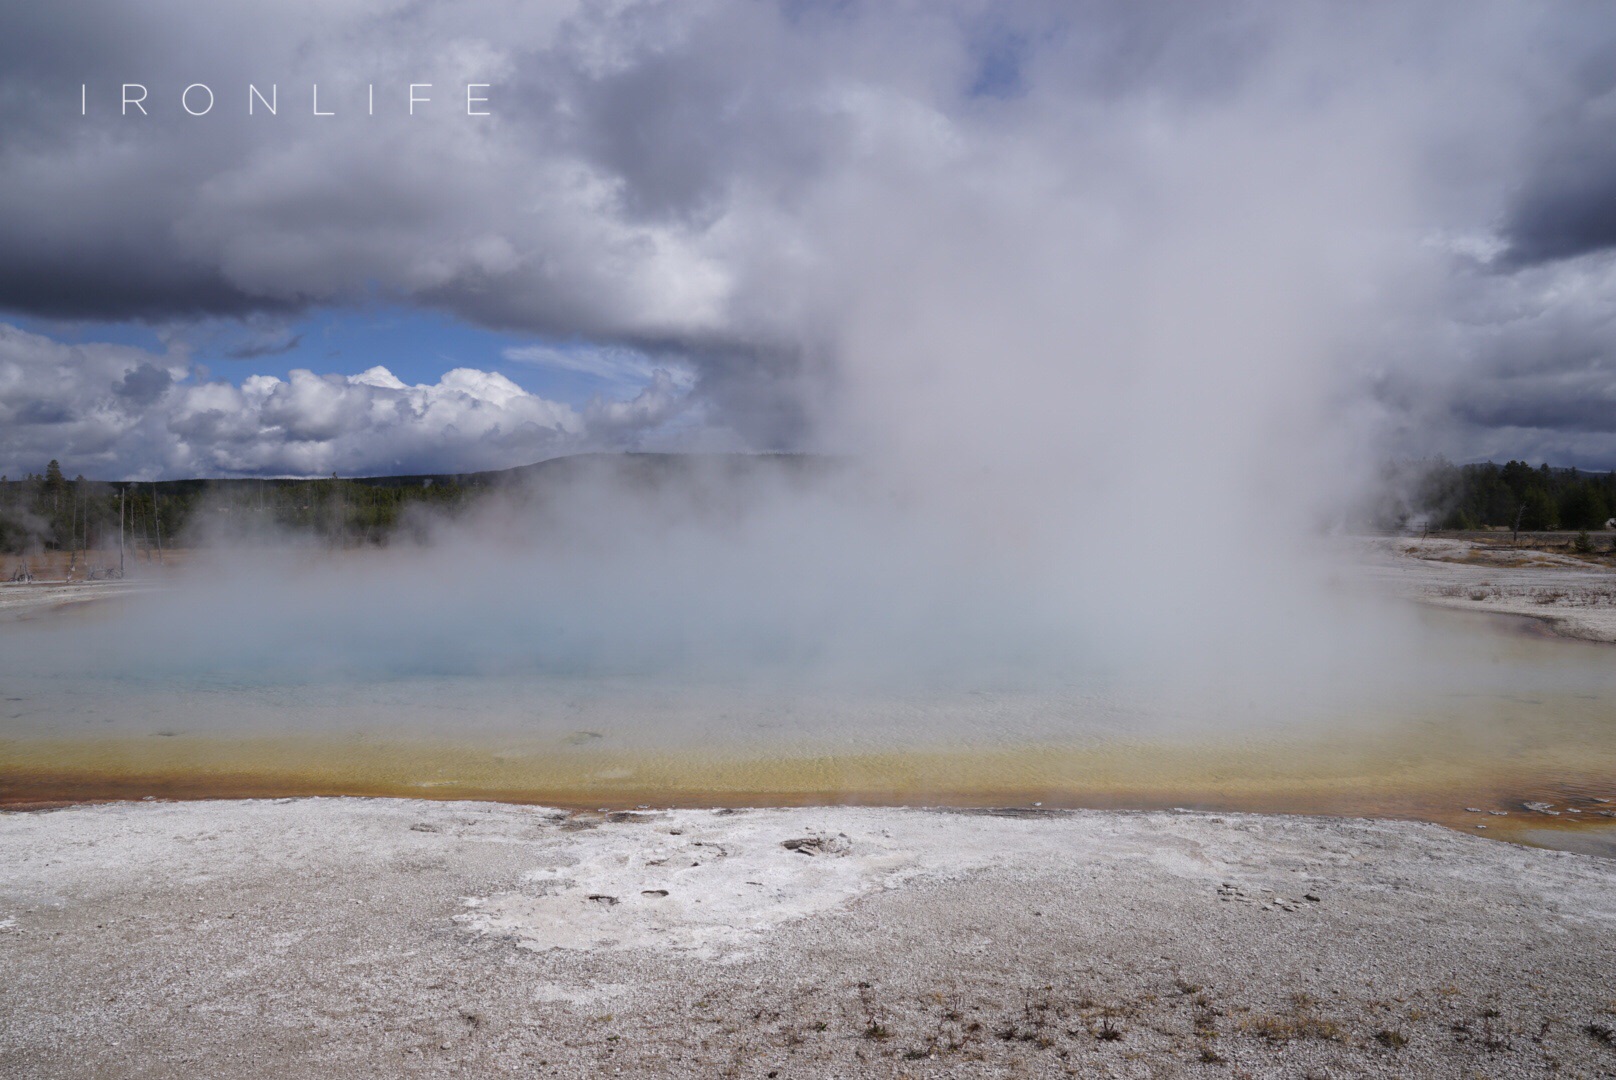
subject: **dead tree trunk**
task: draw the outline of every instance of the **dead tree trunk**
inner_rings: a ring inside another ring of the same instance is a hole
[[[153,514],[158,562],[163,563],[163,553],[158,491],[155,481],[152,485]]]

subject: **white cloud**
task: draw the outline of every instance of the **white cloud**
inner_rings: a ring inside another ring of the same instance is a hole
[[[658,371],[636,398],[619,402],[596,401],[582,412],[526,391],[502,374],[456,367],[434,383],[407,385],[382,365],[348,377],[295,369],[285,377],[252,374],[240,382],[198,381],[184,356],[109,344],[68,345],[0,323],[0,471],[18,476],[59,458],[67,472],[105,478],[189,475],[320,475],[493,469],[574,451],[630,447],[681,412],[688,391]]]

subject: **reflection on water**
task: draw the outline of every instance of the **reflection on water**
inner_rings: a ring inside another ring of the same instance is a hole
[[[336,794],[490,798],[589,806],[753,804],[827,802],[1167,806],[1413,816],[1511,837],[1531,827],[1597,824],[1616,792],[1616,649],[1542,638],[1497,622],[1436,614],[1425,617],[1430,645],[1417,678],[1370,678],[1347,667],[1329,680],[1257,687],[1210,677],[1174,686],[1095,669],[1069,681],[993,682],[938,691],[899,685],[827,685],[779,678],[703,679],[509,670],[408,675],[392,671],[160,670],[74,663],[73,647],[84,631],[73,619],[0,626],[0,799],[12,804],[92,798]],[[1583,810],[1551,819],[1519,809],[1525,797]]]

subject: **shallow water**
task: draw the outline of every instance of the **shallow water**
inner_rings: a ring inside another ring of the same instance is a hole
[[[849,803],[1191,807],[1418,817],[1528,840],[1598,827],[1616,795],[1616,649],[1523,632],[1522,623],[1432,612],[1422,616],[1425,675],[1417,679],[1370,679],[1348,667],[1324,686],[1309,682],[1263,687],[1212,678],[1172,685],[1097,668],[1070,679],[988,680],[936,690],[910,684],[835,684],[776,675],[726,679],[528,670],[405,672],[384,664],[338,671],[218,665],[202,668],[78,662],[73,649],[105,629],[104,617],[70,616],[0,625],[0,801],[14,805],[103,798],[350,794],[502,799],[575,806]],[[1523,799],[1584,811],[1552,817],[1523,811]]]

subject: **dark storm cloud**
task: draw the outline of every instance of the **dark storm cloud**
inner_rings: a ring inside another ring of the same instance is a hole
[[[1502,233],[1507,245],[1501,264],[1508,269],[1581,256],[1616,248],[1616,102],[1611,103],[1609,116],[1575,125],[1534,169],[1522,190],[1511,203]]]
[[[1439,452],[1460,460],[1530,458],[1595,469],[1616,467],[1616,260],[1597,256],[1516,267],[1507,273],[1473,268],[1457,271],[1450,283],[1449,322],[1432,321],[1424,333],[1402,343],[1411,353],[1389,370],[1374,389],[1375,398],[1404,428],[1398,447],[1416,456]]]
[[[55,319],[155,319],[291,310],[299,301],[295,290],[272,294],[232,281],[227,267],[188,246],[175,229],[199,199],[198,189],[229,166],[232,156],[227,148],[183,138],[183,132],[152,131],[148,142],[96,127],[80,127],[77,85],[56,87],[61,98],[34,102],[33,119],[51,115],[53,139],[38,131],[31,140],[0,141],[0,172],[7,195],[0,212],[0,308]],[[7,135],[15,112],[28,113],[28,102],[13,102],[0,120]]]
[[[1616,154],[1609,161],[1588,169],[1582,177],[1559,177],[1538,186],[1515,209],[1505,234],[1509,242],[1506,265],[1512,267],[1580,256],[1616,247]]]
[[[76,416],[67,405],[61,402],[36,400],[24,403],[13,415],[13,422],[22,425],[56,425],[70,423]]]
[[[152,404],[164,395],[173,384],[173,376],[167,371],[146,361],[127,373],[113,388],[114,394],[135,406],[144,406]]]
[[[809,109],[792,110],[778,92],[777,71],[768,61],[775,29],[767,19],[743,20],[712,45],[723,53],[721,61],[708,65],[693,64],[689,49],[653,50],[630,67],[598,77],[577,73],[565,98],[584,107],[574,129],[580,149],[622,183],[623,209],[632,217],[710,222],[725,209],[729,185],[745,171],[807,171],[816,169],[822,121]]]
[[[302,343],[304,334],[293,334],[270,340],[255,340],[243,345],[227,350],[225,354],[229,359],[247,360],[286,354],[296,349]]]
[[[1558,63],[1539,75],[1540,111],[1528,139],[1530,157],[1506,206],[1500,235],[1507,245],[1499,262],[1504,270],[1576,257],[1616,247],[1616,22],[1608,8],[1580,6],[1541,43],[1555,53]]]
[[[1616,379],[1607,375],[1604,379],[1542,380],[1525,380],[1492,384],[1480,392],[1455,403],[1455,412],[1467,423],[1486,428],[1530,428],[1573,433],[1616,433]]]
[[[111,243],[62,257],[47,253],[30,262],[0,265],[0,294],[11,311],[54,319],[77,320],[162,319],[211,315],[241,315],[254,312],[291,310],[292,305],[235,288],[216,271],[168,264],[153,258],[153,252],[136,244],[122,245]],[[0,235],[0,250],[13,250]]]

